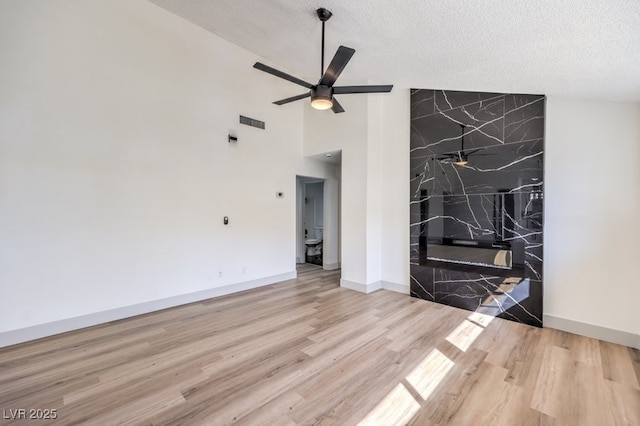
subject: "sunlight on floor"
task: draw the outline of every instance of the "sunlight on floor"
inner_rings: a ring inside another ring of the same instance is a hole
[[[459,326],[446,337],[446,340],[465,353],[466,351],[482,332],[484,328],[465,319]]]
[[[358,425],[396,425],[407,424],[421,407],[421,403],[416,400],[403,384],[400,383],[371,411]],[[406,378],[408,383],[420,396],[424,400],[428,399],[431,394],[444,378],[455,364],[435,348]]]
[[[423,401],[417,401],[402,382],[396,385],[375,408],[371,410],[358,425],[402,425],[409,422],[421,407],[422,402],[426,401],[454,366],[455,362],[434,348],[405,378],[407,382],[420,396]],[[462,323],[447,336],[446,340],[464,352],[468,349],[489,324],[494,320],[494,316],[473,311]]]
[[[492,322],[495,317],[476,312],[474,312],[466,318],[459,326],[446,337],[446,340],[464,352],[466,352],[471,345],[484,330],[485,327]]]
[[[402,383],[399,383],[359,424],[360,425],[397,425],[406,424],[416,413],[420,409],[420,405],[405,387]]]
[[[472,312],[467,318],[468,320],[473,322],[481,326],[486,328],[495,318],[493,315],[487,315],[477,312]]]
[[[435,348],[406,378],[406,379],[420,395],[424,400],[428,399],[432,392],[437,387],[454,365],[455,363],[448,358]]]

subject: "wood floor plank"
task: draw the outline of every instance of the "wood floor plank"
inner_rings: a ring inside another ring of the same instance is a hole
[[[625,385],[614,382],[608,380],[604,380],[605,390],[605,404],[609,409],[613,420],[613,424],[620,425],[640,425],[640,390],[631,388]]]
[[[448,424],[464,402],[467,397],[475,391],[478,382],[482,376],[479,372],[483,366],[487,353],[483,351],[472,348],[466,352],[457,351],[454,356],[445,353],[440,347],[439,351],[454,363],[454,365],[422,403],[422,409],[429,415],[423,416],[432,422],[438,424]]]
[[[636,379],[640,384],[640,350],[633,348],[627,348],[629,355],[631,361],[635,372],[636,378]]]
[[[564,422],[575,421],[579,424],[595,423],[604,425],[616,423],[611,411],[611,406],[607,403],[606,394],[606,389],[603,383],[601,369],[597,366],[589,365],[574,361],[573,366],[573,372],[570,383],[570,388],[563,400],[566,402],[577,401],[577,403],[568,403],[564,406],[563,414],[561,418]]]
[[[164,412],[167,412],[184,403],[185,401],[181,393],[171,389],[150,394],[147,396],[122,405],[100,415],[91,418],[91,423],[98,424],[113,424],[132,425],[139,424],[146,419]]]
[[[576,424],[614,424],[614,418],[610,405],[606,403],[607,399],[605,383],[602,377],[602,369],[598,366],[585,364],[575,360],[570,350],[553,346],[546,348],[544,361],[538,379],[531,406],[538,410],[564,422],[576,422]]]
[[[280,424],[295,425],[295,422],[289,417],[289,413],[293,406],[304,401],[302,397],[294,391],[288,391],[263,405],[258,407],[245,416],[240,418],[237,423],[240,425],[251,425],[262,424],[275,425]]]
[[[544,354],[542,366],[537,376],[536,386],[532,395],[531,408],[535,409],[556,418],[560,418],[562,413],[562,407],[565,402],[563,399],[567,394],[566,389],[561,385],[564,383],[570,383],[571,375],[571,365],[572,363],[570,350],[553,346],[548,346],[544,348]]]
[[[363,418],[359,425],[400,425],[408,423],[420,410],[420,404],[413,397],[407,389],[400,383],[394,387],[381,402]]]
[[[117,387],[110,386],[107,393],[96,393],[94,387],[89,387],[86,394],[82,394],[72,400],[65,400],[63,407],[59,409],[60,415],[64,417],[66,421],[72,424],[87,422],[93,423],[95,418],[117,418],[113,413],[135,400],[148,401],[148,396],[156,394],[163,390],[165,396],[169,395],[172,407],[175,411],[173,396],[180,395],[180,403],[184,402],[182,392],[191,387],[196,386],[206,380],[207,376],[202,373],[197,365],[188,365],[151,376],[139,377],[130,381],[125,385]],[[151,418],[152,412],[148,412],[146,416]],[[108,398],[103,397],[108,394]]]
[[[267,333],[257,338],[246,341],[234,346],[226,347],[217,353],[222,357],[206,365],[202,368],[203,372],[213,377],[227,372],[242,368],[249,363],[263,362],[274,355],[281,353],[289,348],[294,347],[300,342],[303,346],[307,344],[307,335],[314,330],[306,324],[292,324],[291,326],[285,327],[279,332],[286,333],[286,339],[274,332]]]
[[[53,369],[46,369],[30,376],[23,376],[15,377],[13,381],[4,383],[0,389],[0,400],[8,402],[18,401],[22,397],[36,393],[51,391],[53,387],[59,388],[63,385],[81,380],[92,373],[96,374],[114,365],[119,365],[132,358],[137,354],[146,353],[149,346],[145,341],[138,344],[123,348],[117,351],[106,352],[96,356],[66,364],[64,368],[59,366]],[[4,367],[0,371],[4,374]],[[7,376],[11,376],[9,369]]]
[[[450,418],[450,423],[465,424],[472,424],[476,422],[483,424],[497,424],[506,408],[511,404],[513,405],[518,398],[517,392],[514,392],[514,387],[505,382],[508,370],[483,361],[477,373],[478,379],[475,383],[474,388],[458,406],[459,408]]]
[[[182,424],[307,425],[403,424],[422,425],[473,424],[510,425],[640,425],[640,351],[552,329],[540,329],[421,300],[383,289],[368,295],[339,287],[340,271],[325,271],[316,265],[300,265],[297,278],[262,287],[0,349],[0,410],[56,408],[59,415],[54,424]],[[2,424],[30,424],[24,419],[0,419]]]
[[[540,367],[543,350],[540,350],[540,338],[542,333],[540,329],[519,324],[517,327],[507,326],[501,321],[492,321],[478,338],[474,346],[489,352],[485,361],[508,370],[506,381],[515,385],[531,389],[535,383],[536,373]]]
[[[627,348],[609,342],[601,341],[599,342],[602,360],[603,377],[608,380],[629,386],[636,389],[640,389],[640,383],[635,373],[633,361]]]

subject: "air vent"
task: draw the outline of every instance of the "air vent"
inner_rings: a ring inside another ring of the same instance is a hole
[[[243,124],[261,129],[265,129],[265,122],[240,115],[240,123]]]

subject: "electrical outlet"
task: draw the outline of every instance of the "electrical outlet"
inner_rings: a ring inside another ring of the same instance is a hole
[[[221,270],[219,273],[219,278],[223,278],[223,273]]]

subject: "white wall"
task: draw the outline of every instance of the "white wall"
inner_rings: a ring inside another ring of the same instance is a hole
[[[640,104],[586,101],[549,97],[547,101],[546,122],[545,183],[545,264],[544,300],[545,326],[552,326],[604,338],[612,334],[603,329],[611,329],[618,338],[629,345],[640,345],[640,315],[637,310],[640,297],[640,282],[637,271],[640,235],[640,166]]]
[[[409,155],[410,143],[410,89],[395,87],[391,93],[384,99],[384,112],[381,177],[382,209],[381,260],[382,258],[381,277],[385,288],[409,294],[410,277],[409,266],[409,232],[410,222],[409,205],[410,187],[409,183],[410,173]]]
[[[408,184],[409,164],[408,156],[409,142],[409,89],[396,88],[389,94],[342,96],[338,98],[347,112],[342,114],[305,109],[304,144],[305,154],[311,155],[342,148],[342,285],[367,292],[383,287],[405,293],[409,293],[409,241]]]
[[[374,289],[381,288],[382,260],[381,240],[382,236],[382,208],[383,204],[382,195],[382,165],[384,161],[382,157],[382,149],[384,140],[383,131],[384,115],[383,104],[385,95],[372,95],[367,97],[367,110],[368,114],[367,127],[366,181],[362,188],[366,190],[366,198],[365,213],[362,217],[366,220],[366,251],[367,255],[366,278],[366,284]]]
[[[251,68],[257,57],[143,0],[112,0],[103,2],[22,0],[0,3],[0,166],[0,335],[43,324],[248,282],[257,285],[295,274],[295,175],[302,161],[302,106],[277,107],[271,104],[290,88],[287,83]],[[238,114],[266,121],[266,131],[238,125]],[[236,129],[239,140],[235,145],[227,142],[228,129]],[[4,334],[4,345],[21,338]],[[228,227],[222,224],[223,215],[231,218]],[[284,199],[275,198],[276,191],[285,191]]]
[[[323,243],[323,268],[333,270],[341,267],[340,242],[340,184],[341,180],[340,175],[340,165],[335,165],[335,178],[325,180],[324,185],[324,210],[323,214],[324,218]]]
[[[339,101],[346,111],[345,113],[335,114],[329,110],[325,111],[318,111],[305,104],[304,113],[304,155],[316,155],[324,152],[342,150],[341,185],[340,193],[341,197],[341,271],[343,283],[349,282],[367,286],[367,213],[366,209],[367,197],[367,138],[368,114],[367,95],[339,96]]]

